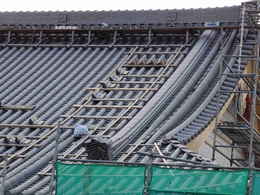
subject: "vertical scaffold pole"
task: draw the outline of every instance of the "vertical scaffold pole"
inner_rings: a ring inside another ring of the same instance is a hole
[[[251,128],[250,139],[249,158],[249,166],[250,170],[249,177],[250,178],[249,185],[249,193],[247,194],[252,195],[253,193],[254,173],[255,164],[254,145],[254,136],[255,124],[257,115],[256,110],[257,87],[258,78],[259,77],[257,77],[259,69],[260,59],[259,52],[260,54],[260,32],[258,29],[256,32],[256,46],[255,50],[256,56],[256,61],[251,65],[253,65],[253,69],[252,72],[254,73],[253,84],[253,92],[251,97],[252,101],[251,105],[250,122],[250,130]],[[260,6],[260,1],[258,0],[256,6],[256,13],[258,14]],[[258,24],[258,20],[256,20],[254,25],[256,31]]]
[[[149,157],[145,172],[145,178],[144,187],[143,194],[145,195],[149,195],[150,186],[152,175],[152,169],[153,155],[153,151],[151,151],[150,155],[147,156]]]
[[[53,156],[52,171],[51,177],[50,186],[49,194],[52,195],[54,190],[55,176],[55,166],[58,159],[58,150],[60,135],[60,122],[59,120],[57,127],[56,133],[55,146]]]
[[[245,19],[246,5],[244,4],[242,4],[241,22],[240,27],[240,38],[239,53],[239,62],[238,73],[242,72],[241,71],[242,55],[243,46],[244,38],[245,23]]]

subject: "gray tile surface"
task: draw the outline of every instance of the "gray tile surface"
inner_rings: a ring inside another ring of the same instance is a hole
[[[217,65],[220,61],[220,50],[221,42],[225,39],[225,46],[224,53],[232,55],[238,52],[235,39],[239,34],[235,31],[222,35],[213,31],[205,31],[192,48],[187,50],[188,54],[179,59],[179,65],[178,69],[172,68],[167,74],[168,80],[162,78],[163,86],[157,85],[158,91],[147,93],[148,102],[138,102],[137,106],[144,106],[141,110],[133,109],[127,114],[133,119],[126,119],[118,122],[118,131],[109,131],[104,134],[102,130],[92,133],[96,135],[106,135],[111,142],[114,160],[122,160],[125,152],[133,149],[128,144],[139,145],[133,152],[150,152],[155,150],[155,142],[163,155],[199,163],[211,163],[209,160],[187,149],[184,145],[193,139],[207,126],[230,96],[223,94],[218,101],[216,96],[217,90]],[[37,106],[31,111],[22,111],[0,110],[0,123],[29,124],[30,117],[35,117],[47,124],[56,124],[61,115],[70,113],[74,110],[71,105],[83,103],[88,92],[84,88],[100,86],[97,81],[105,80],[106,76],[110,73],[123,58],[130,49],[124,48],[72,48],[2,47],[0,51],[0,91],[1,103],[8,105],[30,105]],[[115,24],[122,24],[163,23],[170,20],[174,23],[204,22],[205,18],[210,21],[219,21],[238,22],[240,6],[231,8],[196,10],[137,11],[99,12],[21,13],[0,13],[0,24],[88,24],[97,24],[104,22]],[[40,147],[31,148],[25,153],[26,157],[16,159],[10,162],[5,184],[7,189],[13,194],[47,194],[49,188],[50,176],[44,176],[37,174],[51,167],[48,163],[52,160],[55,143],[55,132],[42,141]],[[69,152],[75,154],[85,149],[74,147],[80,140],[74,141],[72,129],[63,129],[59,149],[61,155]],[[39,136],[45,135],[51,129],[9,128],[1,128],[0,135]],[[120,116],[120,109],[116,108],[107,109],[102,108],[88,108],[82,110],[79,115],[103,117]],[[103,127],[111,123],[110,119],[96,119],[77,119],[69,120],[66,125],[84,124],[92,129],[98,126]],[[137,98],[142,92],[127,91],[110,91],[105,93],[105,98]],[[131,68],[127,74],[140,75],[151,75],[158,74],[162,68]],[[236,85],[237,79],[229,77],[223,77],[220,82],[220,90],[232,90]],[[127,104],[120,101],[92,101],[91,105],[104,105],[123,106]],[[131,162],[147,162],[149,157],[133,154],[123,160]],[[20,147],[0,146],[0,154],[12,154],[19,151]],[[155,81],[155,78],[128,78],[123,81]],[[146,84],[125,84],[120,87],[131,88],[129,87],[143,88],[149,86]],[[239,68],[236,61],[228,58],[228,62],[233,72]],[[247,46],[243,51],[245,55],[249,55],[253,47]],[[172,51],[173,48],[157,48],[156,51]],[[160,158],[155,158],[153,162],[165,162]],[[247,39],[252,39],[252,35],[248,32]],[[69,21],[61,21],[68,15]],[[243,71],[246,62],[241,65]],[[145,148],[141,144],[151,145]],[[0,143],[7,141],[0,138]],[[150,60],[155,56],[151,56],[146,60]]]

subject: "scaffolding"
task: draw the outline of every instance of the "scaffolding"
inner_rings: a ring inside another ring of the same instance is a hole
[[[257,103],[260,99],[259,86],[259,75],[260,34],[259,25],[260,1],[252,1],[250,2],[242,3],[241,10],[241,22],[239,32],[240,39],[238,40],[239,51],[234,56],[228,56],[222,55],[222,62],[219,67],[219,74],[218,103],[222,95],[227,95],[234,101],[228,106],[233,108],[232,113],[234,113],[233,121],[229,121],[224,118],[221,122],[219,114],[216,116],[215,127],[213,135],[212,160],[216,160],[216,154],[218,153],[229,161],[231,167],[249,167],[249,194],[252,194],[253,174],[254,169],[260,166],[260,155],[259,151],[260,147],[260,140],[259,127],[256,126],[260,118],[257,113],[256,106],[257,108]],[[239,80],[238,84],[234,90],[221,90],[220,85],[221,79],[227,75],[231,78],[237,79]],[[234,71],[226,62],[226,58],[234,58],[238,64],[238,69]],[[230,143],[219,144],[216,137],[221,137],[223,134],[228,137]],[[254,47],[254,53],[249,54],[243,50],[249,46]],[[228,156],[221,151],[221,148],[230,149],[231,152]],[[235,154],[235,150],[237,150],[244,155],[239,158]],[[224,68],[229,68],[228,74],[223,71]],[[219,104],[218,113],[222,108],[222,104]],[[245,69],[246,67],[251,69],[249,73]],[[246,64],[249,60],[250,64]],[[240,107],[244,106],[243,109]],[[248,36],[252,39],[246,37]]]

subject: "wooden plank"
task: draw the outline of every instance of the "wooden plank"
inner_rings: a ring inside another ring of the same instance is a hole
[[[0,109],[5,110],[18,110],[27,111],[32,110],[36,107],[32,106],[22,106],[8,105],[2,105],[1,104]]]
[[[113,84],[162,84],[165,82],[158,82],[160,81],[155,82],[151,81],[109,81]]]
[[[0,124],[0,128],[33,128],[31,129],[43,128],[50,129],[55,127],[55,125],[32,125],[16,124]],[[63,126],[60,128],[67,129],[71,129],[75,127],[70,126]]]
[[[135,145],[142,146],[150,146],[148,147],[153,146],[155,145],[153,144],[127,144],[130,146],[137,146]]]
[[[157,88],[86,88],[86,90],[96,90],[101,89],[107,91],[156,91],[159,89]]]
[[[0,143],[0,146],[13,147],[26,147],[30,145],[31,144],[21,144],[7,143]],[[42,145],[37,144],[36,146],[36,144],[32,147],[39,147]]]
[[[122,101],[123,102],[136,101],[136,99],[126,99],[112,98],[108,98],[100,99],[102,98],[98,99],[100,98],[94,98],[91,100],[96,101]],[[137,101],[149,101],[146,99],[140,99]]]
[[[14,154],[0,154],[0,157],[9,157],[13,155]],[[17,155],[16,158],[25,158],[27,156],[25,155]]]
[[[162,75],[136,75],[132,74],[134,75],[120,75],[124,77],[133,78],[133,77],[136,78],[155,78],[159,77],[162,78],[167,78],[170,76]]]
[[[38,139],[42,137],[38,136],[25,136],[11,135],[0,135],[0,138],[5,138],[9,137],[18,138],[34,139]]]
[[[60,43],[54,44],[37,44],[39,45],[33,44],[23,44],[18,43],[10,44],[9,42],[8,46],[21,47],[30,47],[34,46],[46,48],[44,47],[56,47],[54,48],[66,47],[69,45],[67,44],[58,44]],[[85,43],[83,44],[71,44],[70,47],[77,48],[87,47],[96,48],[107,48],[113,46],[110,44],[100,44],[86,45]],[[158,44],[156,45],[149,45],[149,47],[159,48],[176,47],[183,46],[190,47],[193,45],[189,44]],[[143,45],[129,45],[131,44],[119,45],[115,44],[114,43],[113,48],[128,48],[143,47],[147,47],[147,44]],[[0,43],[0,46],[5,47],[8,45],[5,42],[4,44]],[[223,29],[225,28],[220,28]],[[190,27],[189,29],[191,29]],[[193,29],[195,29],[194,27]],[[201,27],[200,29],[202,29]],[[203,29],[205,29],[204,27]],[[209,29],[208,27],[207,29]]]
[[[50,173],[38,173],[38,175],[43,176],[52,176],[52,174]]]
[[[82,105],[76,104],[74,105],[73,106],[73,107],[78,108],[82,107],[83,108],[104,108],[115,109],[113,108],[118,109],[122,109],[129,108],[129,106],[125,105],[126,106],[111,105]],[[140,109],[144,107],[142,106],[131,106],[130,110],[131,109]]]
[[[65,115],[61,115],[61,117],[65,118],[69,117],[77,119],[113,119],[111,120],[116,119],[130,119],[133,117],[125,116],[120,116],[122,117],[118,116],[90,116],[92,115],[87,116],[81,115],[75,116]]]
[[[165,65],[160,65],[162,64],[154,65],[148,65],[150,64],[142,65],[138,65],[133,64],[129,65],[123,65],[123,67],[128,68],[154,68],[169,67],[178,67],[175,65],[167,65],[169,66]]]
[[[55,127],[55,125],[28,125],[12,124],[0,124],[0,128],[30,128],[34,129],[41,128],[51,129]],[[64,129],[74,129],[74,127],[72,126],[62,126],[59,128]],[[92,130],[96,129],[99,130],[103,130],[107,128],[105,127],[99,127],[97,128],[93,127],[88,129]],[[118,128],[111,128],[114,130],[118,130]]]
[[[134,52],[134,54],[149,54],[153,55],[158,54],[175,54],[178,52],[174,51],[170,52],[164,52],[154,51],[148,52],[150,51],[146,51],[142,52]],[[128,53],[130,52],[125,52]],[[180,52],[183,53],[185,52]],[[184,36],[183,34],[182,36]]]
[[[76,157],[74,156],[79,157],[88,157],[88,155],[80,154],[66,154],[66,157],[67,156]],[[57,156],[64,156],[65,154],[60,154]]]

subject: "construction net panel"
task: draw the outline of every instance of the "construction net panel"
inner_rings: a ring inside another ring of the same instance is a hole
[[[260,172],[254,172],[253,183],[253,193],[251,194],[256,195],[260,195]]]
[[[180,169],[172,169],[156,167],[153,167],[152,180],[150,186],[150,191],[149,195],[205,195],[246,195],[247,189],[248,171],[225,171],[217,170],[219,171],[209,170],[202,170]]]
[[[209,170],[173,169],[157,167],[133,166],[106,165],[94,164],[89,164],[85,165],[81,164],[66,164],[58,162],[56,166],[57,181],[56,182],[56,195],[127,195],[140,195],[144,194],[149,195],[226,195],[246,195],[247,191],[248,174],[248,170],[240,171],[227,171],[217,170],[219,171]],[[259,183],[255,184],[259,186]]]
[[[105,165],[95,165],[69,164],[57,163],[56,166],[57,182],[56,195],[94,195],[142,195],[144,187],[144,177],[145,167],[135,166],[127,166]]]

